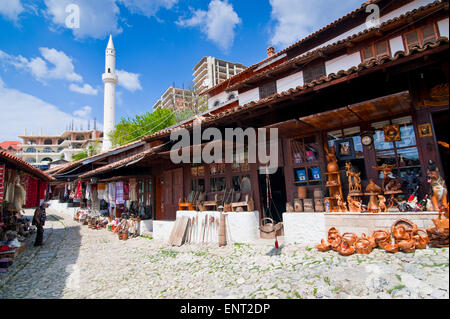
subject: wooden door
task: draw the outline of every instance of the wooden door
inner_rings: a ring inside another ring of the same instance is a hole
[[[164,210],[163,215],[163,219],[168,220],[176,220],[176,212],[178,208],[179,199],[183,199],[184,194],[183,187],[183,168],[173,170],[164,172],[163,177],[164,182],[163,189],[163,204]]]
[[[161,183],[163,178],[163,175],[157,175],[155,179],[155,206],[156,220],[160,220],[164,219],[164,215],[163,196],[163,184]]]

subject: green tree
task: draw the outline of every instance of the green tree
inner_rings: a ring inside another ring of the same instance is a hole
[[[174,112],[168,109],[158,109],[151,113],[149,112],[142,115],[137,115],[133,118],[122,118],[115,128],[115,129],[110,135],[113,145],[123,145],[140,139],[147,135],[149,135],[176,124],[177,118]]]
[[[90,143],[82,152],[75,154],[72,157],[72,161],[77,161],[98,154],[100,147],[100,142],[98,141],[93,142],[95,143]]]

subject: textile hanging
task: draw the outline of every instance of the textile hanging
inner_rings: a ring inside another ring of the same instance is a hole
[[[98,185],[98,190],[100,191],[104,191],[106,187],[106,184],[104,183],[100,183],[96,184]]]
[[[5,165],[0,165],[0,202],[1,204],[4,200],[5,182],[6,169]]]
[[[86,200],[90,200],[91,198],[91,187],[89,183],[87,183],[86,188],[86,197],[85,195]]]
[[[37,206],[38,200],[38,180],[30,176],[27,177],[27,181],[26,194],[27,194],[25,207],[23,208],[33,208]]]
[[[136,201],[138,200],[137,195],[137,184],[135,179],[131,180],[130,179],[129,190],[129,197],[130,201]]]
[[[116,190],[115,183],[109,183],[108,186],[108,200],[109,202],[114,204],[115,203],[116,195]]]
[[[117,182],[116,185],[116,203],[117,205],[121,205],[124,204],[124,195],[123,182]]]
[[[92,184],[91,187],[91,201],[93,202],[97,202],[98,198],[97,184],[96,186],[96,184]]]
[[[39,181],[39,206],[41,202],[42,201],[46,199],[47,187],[48,186],[47,183],[43,181]]]
[[[124,182],[123,185],[123,197],[125,201],[129,200],[130,199],[129,194],[129,184],[128,182]]]
[[[75,198],[77,199],[81,199],[83,194],[82,191],[82,184],[79,180],[77,187],[77,189],[75,194]]]

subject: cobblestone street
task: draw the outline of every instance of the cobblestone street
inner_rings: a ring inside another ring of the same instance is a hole
[[[448,248],[419,250],[412,254],[391,254],[378,250],[369,255],[339,256],[336,252],[320,253],[314,248],[295,245],[284,247],[280,254],[274,254],[272,246],[263,244],[252,246],[235,244],[224,248],[209,246],[186,246],[171,248],[160,242],[144,237],[121,241],[113,234],[105,230],[92,230],[78,224],[64,214],[48,216],[44,246],[40,248],[33,247],[34,236],[28,240],[26,251],[17,258],[7,274],[0,275],[0,297],[5,298],[449,298],[449,257]]]

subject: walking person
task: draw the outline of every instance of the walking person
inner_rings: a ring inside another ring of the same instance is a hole
[[[36,239],[34,245],[35,246],[42,246],[44,231],[44,227],[46,219],[46,213],[45,209],[47,208],[47,204],[45,202],[43,203],[42,203],[40,207],[36,209],[34,215],[32,224],[36,226],[37,228]]]

